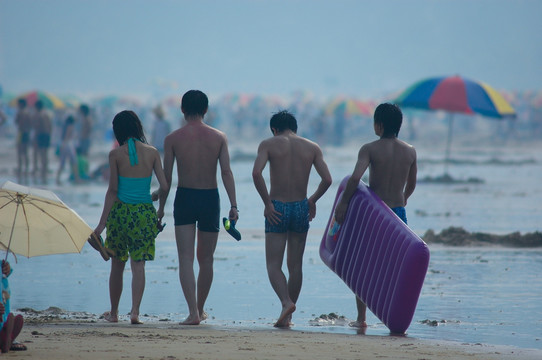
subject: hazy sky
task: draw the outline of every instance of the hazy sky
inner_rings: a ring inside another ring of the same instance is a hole
[[[284,1],[244,0],[187,1],[51,0],[0,0],[0,84],[5,92],[16,93],[36,88],[63,94],[129,93],[138,94],[181,93],[190,88],[197,88],[212,94],[236,92],[288,95],[297,90],[306,90],[317,95],[343,94],[370,97],[401,90],[413,82],[426,77],[458,74],[487,83],[500,90],[542,89],[542,0],[351,0],[292,0]]]

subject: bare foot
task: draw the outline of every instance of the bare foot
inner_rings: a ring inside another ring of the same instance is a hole
[[[288,327],[290,315],[296,310],[296,307],[294,303],[292,303],[288,306],[283,307],[282,311],[277,321],[274,325],[274,327]]]
[[[208,319],[208,315],[204,310],[202,313],[201,311],[200,320],[203,321],[207,319]]]
[[[110,311],[105,311],[107,312],[104,312],[102,316],[103,316],[106,321],[116,323],[118,322],[118,316],[114,315],[112,315]]]
[[[290,314],[287,319],[288,323],[288,327],[290,327],[294,326],[294,323],[292,321],[292,315]]]
[[[351,327],[359,328],[361,329],[363,328],[367,328],[367,323],[364,321],[352,321],[354,322],[350,322],[349,325]]]
[[[131,315],[131,324],[136,325],[142,324],[144,323],[139,320],[138,315],[132,314]]]
[[[180,323],[180,325],[199,325],[201,321],[200,317],[198,316],[188,316],[185,320]]]

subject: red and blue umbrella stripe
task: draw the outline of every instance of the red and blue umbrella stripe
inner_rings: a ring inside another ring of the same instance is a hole
[[[487,84],[471,80],[458,76],[450,77],[438,77],[422,80],[414,84],[405,90],[395,101],[399,105],[405,107],[411,107],[429,110],[444,110],[450,112],[455,112],[469,114],[480,114],[484,116],[496,118],[515,117],[516,113],[501,94]]]

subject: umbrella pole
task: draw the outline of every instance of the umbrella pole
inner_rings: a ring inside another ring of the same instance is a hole
[[[9,240],[4,261],[7,261],[7,258],[9,254],[10,247],[13,234],[14,230],[15,223],[17,218],[17,215],[19,207],[19,199],[17,199],[17,204],[16,211],[15,213],[11,231]]]
[[[447,142],[446,150],[445,155],[445,175],[449,174],[448,173],[448,166],[450,161],[451,143],[452,139],[453,119],[454,118],[452,113],[450,113],[448,117],[448,122],[449,122]]]

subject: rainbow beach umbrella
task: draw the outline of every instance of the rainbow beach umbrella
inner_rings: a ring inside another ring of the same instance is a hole
[[[339,115],[345,117],[359,116],[372,117],[375,107],[371,102],[348,98],[338,98],[331,101],[325,108],[325,113],[328,115]]]
[[[456,76],[428,78],[415,83],[409,87],[396,98],[394,102],[401,107],[408,107],[429,110],[443,110],[449,113],[449,126],[445,165],[449,163],[450,150],[452,134],[453,114],[456,113],[471,114],[472,115],[477,114],[496,119],[513,118],[517,117],[515,111],[512,107],[500,93],[490,86],[484,83],[475,81],[456,75]]]
[[[487,84],[471,80],[458,76],[450,77],[438,77],[426,79],[418,82],[408,88],[395,100],[396,104],[405,107],[411,107],[429,110],[442,110],[467,114],[480,114],[484,116],[495,118],[515,117],[516,113],[512,107],[500,93]]]
[[[37,101],[40,100],[42,101],[45,108],[52,109],[62,109],[66,107],[65,103],[60,99],[54,95],[50,93],[42,91],[31,91],[20,95],[10,101],[9,106],[16,107],[19,99],[23,98],[26,99],[28,106],[34,106]]]

